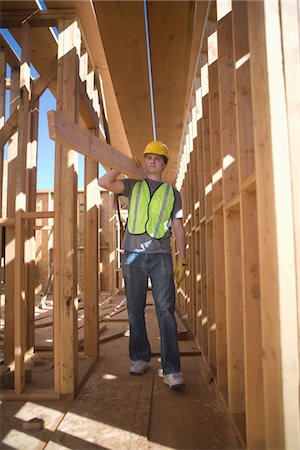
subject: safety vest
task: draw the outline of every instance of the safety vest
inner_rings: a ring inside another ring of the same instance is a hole
[[[143,181],[137,181],[134,186],[132,191],[129,208],[129,214],[127,224],[128,230],[130,233],[135,235],[147,233],[151,238],[160,239],[164,237],[168,229],[168,225],[174,205],[175,199],[174,191],[171,185],[163,182],[154,192],[151,197],[149,185],[144,179]]]

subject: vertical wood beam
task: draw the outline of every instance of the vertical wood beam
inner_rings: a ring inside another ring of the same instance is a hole
[[[227,342],[226,306],[225,270],[224,249],[224,224],[223,213],[214,214],[213,223],[213,231],[214,237],[213,241],[214,257],[214,277],[215,303],[216,325],[216,361],[217,383],[219,389],[226,389],[228,385]]]
[[[236,112],[236,101],[235,82],[233,62],[232,22],[232,14],[230,13],[218,22],[217,28],[218,34],[218,53],[219,75],[219,91],[220,113],[221,146],[222,152],[223,178],[223,201],[225,202],[231,199],[237,195],[239,191],[239,186],[237,174],[237,135]]]
[[[263,358],[261,336],[261,303],[259,281],[257,214],[256,195],[255,191],[247,192],[242,191],[243,182],[255,172],[254,156],[253,123],[251,96],[250,61],[248,34],[247,3],[243,1],[234,1],[233,6],[233,33],[237,104],[238,146],[239,179],[241,195],[240,199],[241,217],[242,274],[244,340],[245,390],[245,409],[247,448],[252,449],[265,448],[264,429],[264,400],[263,393],[262,362]]]
[[[244,384],[243,319],[241,272],[240,225],[239,213],[225,210],[224,215],[225,272],[226,300],[227,340],[228,384],[228,405],[230,413],[244,413]],[[234,63],[233,58],[232,13],[230,12],[217,23],[218,44],[220,124],[221,147],[223,171],[223,200],[225,209],[228,201],[238,196],[239,190],[238,165],[237,140],[236,95]]]
[[[77,156],[76,152],[61,145],[56,145],[55,154],[55,206],[54,237],[55,241],[54,248],[54,334],[56,359],[55,370],[55,389],[63,395],[75,396],[78,384],[78,347],[77,314],[78,309],[77,286],[77,186]],[[57,110],[67,118],[78,124],[79,116],[77,81],[79,75],[78,44],[80,38],[78,26],[76,20],[66,19],[60,19],[59,24],[58,52],[57,97]]]
[[[227,352],[228,386],[228,406],[230,413],[244,413],[245,409],[244,386],[244,359],[243,336],[243,311],[242,296],[241,273],[241,248],[240,217],[239,211],[225,211],[224,216],[224,233],[225,255],[225,272],[226,306]]]
[[[84,336],[84,350],[86,355],[95,356],[99,356],[99,329],[98,284],[98,217],[99,189],[97,181],[98,177],[98,163],[90,159],[85,157],[84,181],[85,201],[85,226],[84,231],[85,235],[84,246],[84,313],[85,317]],[[91,99],[94,91],[94,73],[92,70],[87,77],[87,93]],[[99,128],[90,131],[99,138]]]
[[[31,42],[31,32],[29,24],[27,22],[22,25],[22,42],[21,46],[22,52],[20,70],[20,98],[18,128],[18,148],[16,182],[16,196],[15,205],[16,217],[15,238],[16,248],[15,271],[14,301],[15,315],[14,335],[15,341],[15,392],[20,393],[24,390],[25,382],[25,372],[24,359],[27,345],[27,304],[25,278],[24,250],[25,236],[25,226],[24,222],[21,218],[22,211],[26,211],[26,165],[27,149],[29,133],[29,107],[30,85],[30,64]]]
[[[293,208],[291,183],[290,148],[294,143],[289,141],[282,50],[282,35],[279,2],[248,2],[248,14],[251,78],[253,97],[253,112],[258,218],[259,253],[262,307],[262,325],[265,411],[266,439],[266,448],[296,448],[300,447],[299,414],[299,370],[299,344],[297,328],[297,309],[295,255],[295,245],[293,223]]]
[[[36,211],[36,198],[37,176],[37,154],[38,132],[39,110],[39,100],[36,100],[30,111],[29,120],[29,140],[27,152],[26,190],[27,211]],[[25,254],[26,254],[27,274],[26,296],[27,300],[27,350],[32,352],[34,347],[34,318],[35,296],[35,252],[36,248],[35,239],[35,229],[34,231],[35,219],[28,220],[27,238]]]
[[[297,286],[298,308],[298,330],[300,330],[300,178],[299,174],[300,166],[300,133],[299,129],[300,125],[300,85],[299,87],[300,71],[299,57],[300,51],[300,40],[299,3],[295,2],[288,2],[280,1],[280,10],[282,30],[282,45],[284,61],[284,69],[287,109],[288,118],[289,146],[291,165],[291,175],[293,202],[294,218],[295,253],[296,259]],[[299,349],[299,360],[300,358],[300,347]]]
[[[2,47],[0,47],[0,130],[3,126],[5,121],[5,104],[6,82],[6,64],[5,49]],[[0,217],[2,217],[3,195],[3,181],[4,159],[4,145],[0,145]],[[0,270],[2,270],[1,262],[2,260],[2,236],[3,230],[1,226],[0,228]],[[2,281],[2,277],[0,274],[0,282]]]
[[[5,323],[4,346],[4,359],[6,366],[12,363],[14,359],[14,283],[15,243],[15,229],[12,227],[6,227],[6,247],[5,252],[6,256],[5,279]],[[15,200],[17,168],[18,138],[18,131],[11,138],[8,143],[8,160],[7,193],[7,217],[11,218],[15,218]],[[10,104],[10,113],[14,110],[19,100],[20,85],[19,84],[19,68],[12,68],[11,73]]]

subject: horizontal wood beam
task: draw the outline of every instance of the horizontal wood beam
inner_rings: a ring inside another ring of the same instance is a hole
[[[76,16],[76,10],[72,9],[64,9],[42,10],[37,9],[35,10],[14,10],[2,11],[1,18],[1,27],[6,28],[12,28],[21,27],[24,22],[28,22],[31,27],[50,27],[57,26],[58,20],[62,18],[66,18],[70,19]]]
[[[52,110],[48,112],[48,121],[50,137],[58,143],[67,146],[96,161],[107,166],[115,169],[127,175],[136,179],[144,179],[145,177],[142,167],[138,167],[134,159],[127,156],[110,145],[91,135],[88,131],[83,129],[69,120],[64,118],[61,114]]]

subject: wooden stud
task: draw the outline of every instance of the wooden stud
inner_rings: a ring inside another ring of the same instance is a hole
[[[27,240],[25,243],[26,248],[25,253],[25,264],[27,264],[27,284],[26,288],[27,308],[27,350],[32,353],[34,346],[34,317],[35,295],[35,255],[36,249],[34,224],[35,226],[35,220],[28,220],[27,227]],[[37,153],[38,131],[39,109],[39,100],[36,100],[35,107],[30,111],[29,120],[29,141],[27,151],[26,189],[26,197],[27,205],[26,210],[33,212],[36,210],[36,197],[37,175]]]
[[[98,177],[98,163],[86,157],[85,162],[84,182],[85,184],[85,217],[84,221],[85,225],[84,254],[84,311],[85,316],[84,339],[84,350],[86,355],[91,356],[99,356],[99,319],[98,296],[98,219],[99,193],[99,189],[97,181]],[[94,89],[94,72],[90,71],[90,81],[87,85],[87,92],[90,96]],[[99,135],[99,128],[89,131],[95,135]]]
[[[15,237],[16,253],[15,264],[14,311],[15,319],[14,323],[15,351],[15,376],[14,380],[16,393],[23,392],[25,385],[25,368],[24,361],[27,348],[27,304],[25,278],[24,253],[25,229],[24,223],[21,218],[21,212],[26,210],[26,165],[27,149],[29,134],[29,111],[30,81],[30,53],[31,49],[30,30],[28,23],[25,23],[22,27],[22,50],[20,70],[20,103],[18,127],[18,151],[16,167],[16,197],[15,204],[16,216]]]
[[[298,301],[298,327],[300,330],[300,297],[299,293],[300,289],[300,200],[299,196],[300,190],[300,179],[299,175],[300,161],[300,155],[299,151],[300,145],[300,138],[299,127],[300,119],[299,115],[300,107],[300,90],[299,81],[300,77],[299,56],[300,52],[299,31],[300,26],[299,21],[299,6],[297,9],[297,2],[286,2],[280,1],[280,9],[282,32],[282,46],[284,61],[284,68],[285,84],[287,108],[288,122],[289,140],[290,144],[289,148],[291,165],[291,178],[293,201],[294,221],[295,250],[297,279]]]
[[[225,255],[225,275],[226,297],[227,360],[228,366],[228,408],[231,413],[244,413],[245,409],[244,400],[244,362],[243,339],[243,312],[242,297],[241,274],[241,259],[240,236],[240,217],[239,212],[231,211],[226,211],[224,215],[224,233]]]
[[[3,126],[5,121],[5,98],[6,86],[5,82],[6,72],[6,62],[5,51],[3,47],[0,47],[0,130]],[[4,159],[4,147],[2,143],[0,145],[0,216],[2,219],[3,213],[2,214],[3,201],[3,181]],[[2,235],[3,231],[1,226],[0,231],[0,269],[2,272]],[[2,281],[2,277],[0,274],[0,281]]]
[[[218,72],[218,61],[214,61],[208,68],[209,78],[209,115],[210,137],[211,160],[212,186],[212,208],[213,208],[222,201],[222,175],[223,171],[222,166],[222,159],[220,139],[220,122],[219,99]]]
[[[54,257],[54,314],[55,390],[64,395],[74,396],[78,386],[78,368],[77,297],[77,192],[77,158],[74,151],[62,145],[57,144],[55,160],[55,186]],[[72,124],[79,121],[77,87],[79,65],[77,52],[79,33],[76,20],[59,20],[58,52],[57,96],[58,100],[57,108]]]
[[[215,305],[216,327],[216,363],[217,385],[220,390],[227,389],[228,382],[227,369],[227,337],[226,314],[226,303],[225,280],[225,270],[224,247],[224,227],[223,214],[214,214],[213,223],[213,233],[214,237],[213,241],[214,257],[214,277]]]
[[[251,97],[250,62],[249,44],[248,39],[247,10],[247,3],[242,1],[233,2],[233,37],[234,51],[233,61],[235,68],[237,108],[238,150],[239,179],[241,183],[255,172],[253,128],[252,106]]]
[[[15,229],[10,227],[6,229],[6,258],[5,279],[6,283],[5,294],[5,322],[4,355],[4,362],[7,366],[12,363],[14,359],[14,272],[15,250]],[[15,181],[17,176],[17,148],[18,135],[16,132],[10,140],[8,144],[8,172],[7,195],[7,216],[13,220],[15,216],[15,201],[16,185]],[[12,69],[11,74],[10,107],[11,111],[15,109],[15,105],[19,96],[19,68],[17,69]]]
[[[236,196],[239,191],[237,153],[237,141],[236,106],[235,83],[233,61],[232,24],[232,14],[230,13],[218,22],[218,54],[219,90],[221,143],[223,174],[223,201],[225,202]]]
[[[265,448],[263,379],[261,375],[263,370],[262,363],[263,358],[261,336],[261,308],[259,282],[258,244],[257,225],[257,216],[256,195],[255,191],[241,192],[241,227],[242,271],[243,313],[244,330],[245,398],[245,411],[247,446],[250,449]],[[233,35],[237,101],[238,151],[240,190],[242,189],[243,184],[255,171],[252,110],[251,97],[250,60],[248,33],[247,2],[238,1],[233,3]]]
[[[245,373],[245,402],[246,424],[247,448],[252,449],[265,448],[264,409],[263,381],[262,374],[263,369],[262,364],[263,358],[261,336],[261,310],[259,273],[258,244],[256,194],[254,190],[251,192],[243,192],[241,195],[241,214],[242,270],[243,285],[244,323]]]

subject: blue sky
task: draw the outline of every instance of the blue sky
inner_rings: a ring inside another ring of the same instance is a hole
[[[54,163],[55,143],[49,137],[47,114],[47,110],[56,109],[56,100],[48,88],[40,98],[39,123],[38,146],[37,186],[38,190],[47,189],[54,189]],[[21,49],[7,29],[1,29],[1,33],[9,43],[19,58],[21,54]],[[78,157],[78,188],[84,188],[84,156],[79,154]],[[6,93],[5,119],[9,118],[9,89]],[[31,75],[34,77],[38,77],[39,75],[33,66],[31,66]],[[104,173],[103,167],[99,164],[100,175]],[[10,69],[8,65],[6,76],[10,78]],[[6,144],[4,156],[7,160],[7,145]]]

